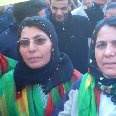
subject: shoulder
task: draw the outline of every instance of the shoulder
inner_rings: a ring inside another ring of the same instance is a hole
[[[72,15],[72,20],[77,21],[79,22],[77,23],[84,22],[89,22],[88,18],[84,16],[78,15]],[[76,23],[78,22],[73,22]]]
[[[81,78],[82,76],[82,75],[78,70],[74,69],[73,75],[71,79],[72,83],[76,81],[76,80]]]
[[[78,15],[72,15],[72,23],[73,27],[77,30],[77,29],[83,31],[84,30],[85,31],[86,29],[87,33],[90,29],[91,31],[91,24],[88,18],[84,16]],[[88,29],[89,29],[89,30],[88,31]]]
[[[12,70],[8,72],[3,75],[0,79],[0,87],[2,85],[7,86],[9,84],[14,84],[14,77],[13,79],[14,70]]]
[[[57,115],[61,116],[65,116],[64,115],[68,116],[71,115],[75,115],[73,114],[77,112],[77,108],[76,110],[77,106],[76,108],[77,102],[78,98],[77,100],[78,94],[78,90],[81,80],[81,78],[79,79],[75,82],[70,90],[71,91],[69,91],[65,94],[63,98],[58,105],[59,106],[56,106],[55,110],[53,112],[53,116],[59,116]]]

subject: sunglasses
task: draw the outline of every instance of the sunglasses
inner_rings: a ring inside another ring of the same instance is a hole
[[[26,48],[30,46],[30,41],[32,41],[34,45],[38,45],[37,46],[45,44],[48,39],[42,38],[36,38],[29,40],[31,39],[24,38],[26,39],[22,38],[24,39],[18,39],[20,40],[16,42],[18,42],[20,47]]]

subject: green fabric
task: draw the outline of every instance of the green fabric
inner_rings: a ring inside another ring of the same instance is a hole
[[[2,75],[2,70],[0,70],[0,78]]]
[[[17,61],[7,57],[6,58],[8,64],[7,71],[9,71],[15,68]]]
[[[37,111],[36,114],[37,112],[37,116],[44,116],[44,108],[42,102],[40,98],[40,95],[38,91],[38,86],[36,85],[34,85],[33,90],[33,101],[35,105],[35,107]]]
[[[94,78],[89,74],[87,72],[83,77],[79,88],[78,99],[78,116],[97,116],[97,110],[95,96],[94,92],[95,82]]]
[[[7,61],[6,71],[4,72],[7,73],[9,71],[14,69],[16,65],[17,61],[14,60],[10,58],[6,57],[5,58],[6,62]],[[3,75],[2,72],[1,68],[0,71],[0,77]]]
[[[16,95],[14,85],[13,71],[14,73],[13,69],[12,71],[10,71],[3,76],[0,80],[0,116],[26,116],[27,112],[23,111],[25,112],[19,112],[18,110],[18,106],[17,101],[15,95]],[[37,85],[35,85],[34,87],[33,85],[33,89],[31,86],[29,86],[25,89],[27,89],[28,101],[29,115],[32,116],[44,116],[44,110],[40,99]]]
[[[28,86],[27,89],[28,102],[29,106],[29,112],[30,116],[35,116],[34,104],[33,103],[33,98],[32,93],[33,95],[31,86]]]
[[[58,103],[60,99],[60,96],[58,90],[55,88],[53,88],[52,91],[52,98],[53,102],[55,105],[55,107]]]
[[[65,83],[64,86],[64,91],[66,92],[70,89],[72,85],[71,81],[69,81]]]
[[[56,106],[59,102],[61,98],[59,93],[58,89],[54,88],[52,90],[52,98],[53,102],[55,105]],[[68,91],[71,87],[72,84],[71,81],[67,81],[69,82],[64,83],[64,87],[63,90],[64,88],[64,93]]]
[[[26,102],[24,99],[24,103],[25,102],[23,105],[23,101],[21,105],[18,104],[17,99],[16,101],[15,85],[13,76],[14,72],[14,70],[12,70],[2,76],[2,78],[0,78],[0,116],[28,116],[28,112],[29,112],[29,116],[44,116],[45,107],[44,109],[44,107],[40,96],[41,96],[39,91],[38,90],[38,85],[34,85],[33,87],[31,86],[27,86],[25,90],[26,90],[26,94],[25,94],[27,98]],[[52,91],[52,99],[54,104],[57,105],[60,99],[61,99],[60,96],[59,92],[57,88],[53,88]],[[63,86],[67,91],[71,86],[71,82],[69,81],[70,82],[66,82],[64,86],[64,83]],[[27,101],[27,112],[25,109],[26,109],[24,104],[26,103]],[[19,111],[20,107],[20,105],[22,110]],[[21,100],[20,97],[19,99]]]
[[[10,73],[6,73],[0,80],[0,116],[19,116],[18,113],[17,105],[16,101],[15,96],[12,95],[15,95],[14,90],[14,82],[12,76],[13,78],[12,73],[13,75],[13,70],[11,71],[8,72]]]

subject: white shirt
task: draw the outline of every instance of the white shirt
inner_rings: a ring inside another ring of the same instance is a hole
[[[111,97],[107,97],[107,96],[103,94],[103,91],[100,96],[100,103],[99,112],[99,116],[116,116],[116,105],[113,105],[115,104],[111,101]]]

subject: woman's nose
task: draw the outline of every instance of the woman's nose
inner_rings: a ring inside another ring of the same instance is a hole
[[[35,41],[30,41],[29,48],[28,46],[29,52],[32,52],[36,50],[36,46],[34,42]]]
[[[112,45],[107,45],[106,50],[105,48],[105,53],[104,53],[106,57],[114,56],[115,55],[115,51],[116,51]]]

